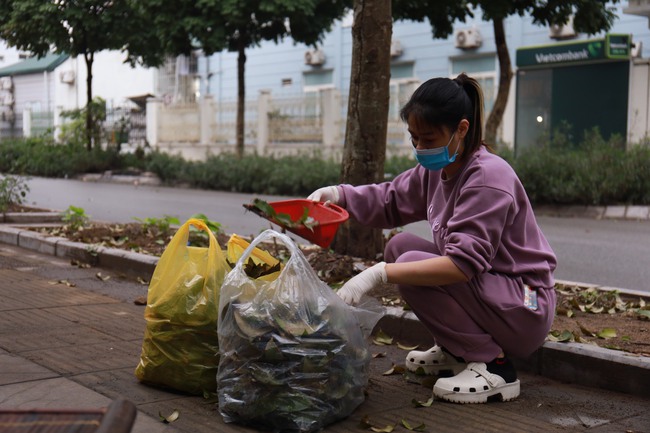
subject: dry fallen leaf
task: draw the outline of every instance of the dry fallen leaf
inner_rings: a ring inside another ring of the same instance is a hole
[[[159,412],[159,418],[160,416],[162,422],[166,424],[171,423],[175,421],[179,418],[180,414],[178,410],[174,410],[168,417],[163,416],[161,412]]]
[[[99,271],[96,275],[97,278],[103,281],[106,281],[112,277],[108,276],[105,276],[100,272]]]
[[[382,374],[385,376],[389,375],[398,374],[404,374],[406,370],[404,366],[393,364],[391,368]]]
[[[48,281],[48,283],[52,285],[59,284],[64,284],[69,287],[76,287],[76,284],[71,282],[66,279],[62,279],[60,280],[52,281]]]
[[[379,427],[374,425],[370,420],[368,414],[361,419],[359,427],[365,429],[370,430],[374,432],[385,433],[389,433],[393,431],[396,425],[387,425],[384,427]]]

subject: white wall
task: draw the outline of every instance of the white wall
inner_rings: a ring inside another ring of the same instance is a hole
[[[125,54],[117,51],[104,51],[96,54],[92,69],[93,77],[92,85],[93,89],[93,97],[99,96],[106,100],[108,107],[123,106],[129,97],[149,93],[154,94],[154,69],[138,66],[134,68],[124,62]],[[85,107],[87,101],[86,92],[87,69],[84,58],[80,56],[75,59],[70,59],[57,68],[57,105],[64,107],[66,109]],[[59,73],[66,70],[75,70],[76,79],[74,85],[63,84],[58,79]]]

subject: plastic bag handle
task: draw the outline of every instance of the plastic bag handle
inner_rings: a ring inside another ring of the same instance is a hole
[[[273,238],[280,240],[289,250],[292,258],[300,251],[296,243],[291,240],[288,236],[271,229],[267,229],[255,238],[244,251],[233,269],[233,270],[241,271],[244,265],[256,247],[261,243]]]
[[[177,234],[183,241],[186,245],[189,238],[189,229],[190,225],[191,225],[202,231],[206,232],[209,238],[209,249],[211,253],[213,252],[218,258],[225,260],[223,257],[223,253],[218,243],[216,238],[205,222],[199,219],[194,218],[190,218],[177,230]],[[176,238],[176,235],[173,237]]]

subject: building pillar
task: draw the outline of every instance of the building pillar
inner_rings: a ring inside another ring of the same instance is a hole
[[[146,102],[146,137],[147,143],[152,147],[159,145],[160,123],[160,111],[162,104],[162,100],[158,98],[148,98]]]
[[[260,155],[264,155],[269,143],[269,138],[270,134],[269,129],[269,113],[271,106],[271,91],[268,89],[261,89],[259,95],[257,107],[257,153]]]
[[[320,91],[321,106],[322,110],[322,137],[323,147],[329,149],[337,147],[342,147],[342,141],[340,135],[341,110],[340,103],[340,93],[335,89],[324,89]]]
[[[22,127],[23,137],[28,138],[32,136],[32,113],[31,108],[28,107],[23,110]]]
[[[214,99],[212,95],[206,95],[200,100],[199,109],[199,114],[200,136],[199,142],[203,145],[209,145],[214,143],[214,137],[215,109]]]

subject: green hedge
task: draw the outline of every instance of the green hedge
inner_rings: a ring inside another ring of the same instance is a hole
[[[0,172],[5,173],[51,177],[72,177],[80,173],[112,171],[152,171],[167,185],[179,185],[205,189],[262,194],[306,196],[318,187],[339,183],[341,163],[321,158],[318,154],[279,157],[246,156],[240,160],[229,154],[209,157],[206,161],[187,161],[178,156],[154,151],[147,155],[120,155],[113,149],[88,151],[80,145],[61,145],[42,138],[0,141]],[[596,131],[587,137],[584,142],[574,146],[557,139],[516,155],[510,150],[501,151],[500,155],[512,165],[524,184],[533,204],[561,204],[598,205],[629,204],[650,205],[650,147],[638,145],[624,151],[618,138],[605,142]],[[387,158],[385,165],[386,180],[415,165],[412,156]]]

